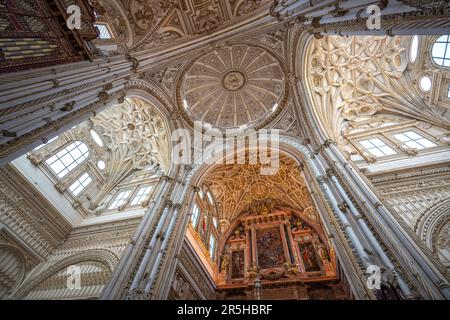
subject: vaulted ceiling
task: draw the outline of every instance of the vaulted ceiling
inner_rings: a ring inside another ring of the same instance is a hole
[[[302,170],[293,159],[284,155],[280,155],[280,168],[275,175],[261,175],[261,164],[249,164],[241,165],[237,164],[229,165],[219,165],[213,168],[203,181],[212,191],[218,207],[219,219],[223,219],[231,223],[243,214],[259,204],[268,201],[275,205],[284,206],[303,211],[304,215],[314,222],[318,221],[318,217],[309,192],[302,174]]]
[[[447,128],[450,122],[421,97],[417,89],[407,74],[410,37],[361,36],[349,37],[328,36],[321,39],[313,39],[306,51],[304,71],[314,110],[321,122],[322,128],[328,136],[336,141],[341,140],[342,131],[362,119],[376,115],[395,115],[412,119],[427,119],[430,123]]]
[[[106,12],[104,12],[112,22],[115,33],[129,49],[146,49],[181,41],[185,39],[198,37],[215,31],[221,28],[232,26],[237,22],[259,14],[268,15],[268,9],[272,2],[271,0],[231,0],[227,1],[207,0],[94,0],[95,4],[99,2]]]

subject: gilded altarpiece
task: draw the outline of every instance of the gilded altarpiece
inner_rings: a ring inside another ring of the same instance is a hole
[[[334,251],[319,224],[305,221],[306,217],[302,217],[302,213],[286,208],[277,208],[263,205],[255,207],[236,222],[224,244],[219,267],[219,281],[218,286],[219,298],[227,298],[240,290],[242,296],[244,291],[247,299],[254,299],[256,284],[260,286],[263,296],[269,299],[277,297],[272,294],[280,295],[277,286],[288,288],[284,298],[299,299],[309,299],[308,289],[323,285],[331,290],[326,296],[342,299],[349,298],[344,295],[334,297],[332,293],[334,287],[340,286],[337,268],[337,262]]]

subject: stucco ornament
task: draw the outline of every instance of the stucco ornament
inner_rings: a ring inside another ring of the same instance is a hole
[[[222,165],[218,166],[205,178],[204,182],[209,185],[214,195],[218,208],[220,222],[225,221],[224,226],[226,228],[246,210],[250,210],[262,201],[274,199],[272,205],[282,205],[300,210],[307,217],[312,221],[317,221],[318,217],[311,200],[308,189],[299,169],[297,164],[292,159],[282,155],[280,158],[280,168],[277,174],[272,176],[266,176],[260,175],[260,165]]]
[[[446,125],[444,119],[431,108],[417,93],[414,89],[413,80],[405,76],[408,64],[408,41],[401,37],[369,36],[342,37],[336,36],[329,36],[322,39],[312,40],[307,51],[305,72],[314,110],[328,136],[336,141],[341,141],[341,132],[346,129],[348,125],[360,118],[369,117],[380,114],[385,115],[392,114],[421,120],[426,115],[428,122],[438,125]]]
[[[308,75],[309,83],[317,113],[329,135],[334,138],[338,138],[340,132],[343,128],[344,120],[352,120],[361,116],[371,116],[383,109],[383,99],[392,93],[392,85],[390,81],[400,78],[407,64],[402,59],[402,52],[406,50],[395,39],[382,37],[352,37],[348,38],[331,36],[320,40],[313,41],[310,48],[308,60]]]
[[[92,119],[93,128],[100,133],[109,152],[109,160],[108,171],[105,175],[105,182],[102,186],[101,191],[91,203],[90,210],[98,210],[103,208],[97,206],[100,202],[114,187],[128,178],[136,171],[143,170],[153,169],[158,166],[165,173],[169,162],[169,148],[168,137],[164,122],[162,119],[149,104],[138,99],[128,99],[122,104],[108,109]]]
[[[274,113],[276,109],[280,107],[285,96],[285,76],[280,63],[277,58],[264,49],[246,45],[236,45],[218,48],[194,61],[186,70],[179,86],[178,96],[180,105],[194,121],[201,121],[220,128],[233,128],[248,124],[256,123]]]

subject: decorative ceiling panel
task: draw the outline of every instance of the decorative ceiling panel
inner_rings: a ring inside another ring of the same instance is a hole
[[[268,14],[268,7],[273,0],[232,0],[228,1],[208,0],[94,0],[95,4],[99,1],[106,11],[108,19],[114,30],[115,35],[130,49],[153,49],[157,46],[168,44],[172,44],[178,40],[187,39],[200,35],[212,33],[225,25],[230,25],[259,13],[265,8]]]
[[[310,43],[305,60],[307,82],[309,91],[315,111],[329,137],[337,141],[341,141],[341,133],[349,124],[361,118],[371,117],[382,114],[394,114],[416,119],[427,117],[428,121],[437,125],[449,125],[430,106],[426,104],[414,88],[413,81],[404,75],[408,65],[408,56],[406,48],[408,44],[404,37],[366,36],[343,37],[335,36],[329,36],[322,39],[315,39]]]
[[[275,205],[285,206],[302,211],[312,221],[318,221],[317,213],[313,205],[311,197],[301,172],[302,170],[292,158],[280,154],[280,168],[276,174],[267,176],[260,174],[261,164],[231,165],[220,165],[213,169],[203,182],[209,186],[217,203],[219,215],[219,220],[231,223],[241,215],[262,202],[270,202]]]
[[[285,96],[285,76],[281,65],[277,58],[263,48],[246,45],[236,45],[232,46],[219,48],[214,51],[199,58],[189,66],[182,77],[178,92],[180,107],[184,108],[192,120],[201,121],[220,128],[234,128],[255,123],[267,118],[280,107]]]

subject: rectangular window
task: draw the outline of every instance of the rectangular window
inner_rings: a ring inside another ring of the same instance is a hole
[[[450,85],[449,83],[448,90],[448,97],[450,100]]]
[[[92,179],[88,173],[84,173],[81,177],[74,182],[69,188],[69,189],[72,193],[74,196],[78,196],[92,181]]]
[[[437,145],[432,142],[424,138],[415,132],[413,131],[408,131],[402,133],[396,134],[393,136],[404,144],[412,148],[418,149],[419,150],[427,148],[435,147]]]
[[[151,186],[143,186],[145,187],[141,187],[138,192],[134,198],[131,203],[131,205],[139,205],[143,203],[148,197],[152,188]]]
[[[212,234],[210,237],[209,244],[209,251],[211,259],[213,259],[214,261],[215,251],[216,240],[215,238]]]
[[[99,39],[112,39],[111,33],[110,32],[107,26],[108,25],[102,24],[95,24],[95,27],[97,27],[99,31]]]
[[[68,146],[59,152],[55,155],[46,160],[46,164],[50,167],[59,178],[62,178],[66,175],[85,160],[89,157],[89,151],[87,146],[83,142],[77,141],[72,143]]]
[[[197,224],[200,214],[200,210],[197,204],[194,204],[191,218],[191,222],[193,227],[196,228]]]
[[[386,145],[383,141],[378,138],[372,138],[374,139],[365,140],[358,142],[373,155],[377,157],[389,156],[390,155],[396,154],[396,153],[393,149]]]
[[[125,191],[120,191],[110,206],[110,209],[115,209],[120,207],[126,203],[131,193],[131,190],[127,190]]]

